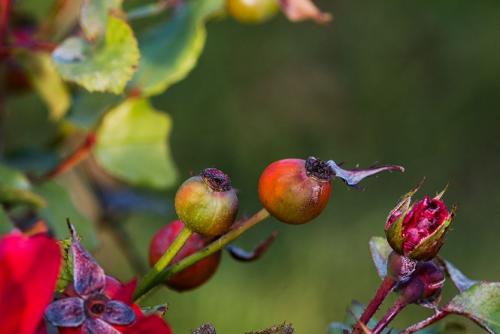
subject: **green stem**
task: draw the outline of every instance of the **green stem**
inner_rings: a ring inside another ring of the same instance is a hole
[[[245,232],[270,216],[266,209],[262,209],[248,219],[234,226],[229,232],[217,239],[201,250],[191,255],[172,265],[165,270],[158,272],[153,269],[141,282],[138,287],[133,299],[138,300],[160,282],[162,282],[173,275],[180,272],[223,248],[230,243],[235,240]],[[147,276],[153,276],[153,278],[146,281]]]
[[[181,249],[187,241],[193,232],[189,228],[185,227],[179,232],[176,238],[170,246],[149,272],[145,275],[138,287],[135,293],[136,296],[141,296],[152,288],[156,285],[158,275],[168,266],[175,256]]]

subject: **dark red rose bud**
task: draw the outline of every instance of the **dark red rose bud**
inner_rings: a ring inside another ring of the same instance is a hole
[[[207,257],[186,269],[169,278],[165,283],[169,287],[178,291],[185,291],[194,289],[200,286],[209,280],[216,271],[221,259],[221,250]],[[166,225],[155,234],[150,244],[149,255],[149,262],[152,267],[164,253],[175,239],[184,226],[180,220],[176,220],[171,223]],[[175,263],[188,256],[198,251],[207,245],[208,240],[199,234],[193,233],[180,251],[174,258],[172,263]]]
[[[443,244],[444,238],[447,231],[453,220],[454,214],[449,212],[445,204],[441,199],[442,193],[434,198],[426,197],[422,200],[410,206],[411,196],[417,191],[415,190],[404,196],[401,202],[391,212],[387,220],[385,230],[388,242],[394,250],[400,254],[415,260],[428,261],[436,256]]]
[[[433,261],[429,261],[425,262],[419,262],[409,281],[401,285],[397,290],[404,301],[408,303],[431,304],[439,300],[445,280],[445,274],[442,268],[438,264]]]
[[[177,214],[180,219],[189,229],[202,235],[211,237],[221,235],[228,231],[231,225],[235,220],[238,209],[238,199],[235,190],[232,188],[230,178],[226,174],[219,170],[214,168],[209,168],[204,170],[201,174],[190,178],[183,183],[178,190],[175,197],[175,207]]]
[[[327,163],[315,158],[311,157],[306,160],[298,159],[286,159],[275,162],[268,166],[261,175],[259,182],[259,197],[264,207],[275,217],[284,223],[293,224],[301,224],[309,222],[320,214],[326,206],[330,197],[331,189],[331,181],[334,175]]]
[[[397,253],[393,251],[389,256],[387,264],[387,273],[394,281],[399,282],[404,282],[408,280],[414,272],[417,265],[417,261],[411,259],[404,256],[402,256]]]

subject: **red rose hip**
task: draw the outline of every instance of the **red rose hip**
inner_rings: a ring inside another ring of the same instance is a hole
[[[331,191],[331,180],[334,176],[333,172],[326,162],[311,157],[306,160],[300,159],[286,159],[274,162],[267,167],[262,174],[259,181],[258,191],[260,200],[265,208],[275,217],[284,223],[293,224],[303,224],[309,222],[320,214],[326,206],[330,197]]]
[[[200,286],[209,280],[216,271],[220,262],[222,253],[219,251],[169,278],[165,283],[169,287],[177,291],[185,291],[194,289]],[[149,262],[152,267],[163,254],[175,239],[184,226],[180,220],[176,220],[171,223],[166,225],[155,234],[150,244],[149,255]],[[196,252],[206,246],[208,240],[199,234],[193,233],[180,251],[173,259],[172,263],[175,263],[188,256]]]

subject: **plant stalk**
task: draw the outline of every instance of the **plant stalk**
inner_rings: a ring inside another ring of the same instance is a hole
[[[154,269],[148,274],[151,278],[146,281],[146,277],[141,281],[135,293],[134,297],[135,301],[142,297],[158,284],[164,281],[169,277],[184,270],[192,265],[224,248],[228,244],[235,240],[245,232],[270,216],[266,209],[261,209],[250,218],[233,226],[231,230],[224,235],[214,241],[201,250],[193,254],[170,266],[164,270],[158,271]]]
[[[378,323],[374,329],[373,328],[372,334],[377,334],[381,333],[394,318],[408,305],[408,303],[400,299],[398,299],[394,304],[387,312],[384,316]]]
[[[60,162],[52,169],[43,175],[39,181],[44,181],[53,179],[61,175],[74,168],[78,164],[89,156],[90,153],[96,142],[96,135],[92,132],[87,135],[82,145],[79,147],[66,158]]]
[[[176,238],[162,256],[156,263],[153,267],[144,277],[137,288],[136,293],[135,291],[136,296],[140,296],[147,292],[151,288],[155,286],[158,281],[157,276],[168,266],[175,256],[182,248],[192,234],[193,233],[188,227],[184,227],[179,233]]]
[[[392,290],[396,284],[396,281],[388,276],[386,276],[379,287],[375,295],[368,305],[359,319],[359,322],[366,325],[376,312],[385,299]],[[353,334],[360,334],[362,330],[358,324],[356,324],[353,329]]]
[[[411,326],[402,331],[401,334],[411,334],[419,331],[433,324],[449,315],[450,313],[446,311],[442,310],[438,310],[435,314],[422,321]]]

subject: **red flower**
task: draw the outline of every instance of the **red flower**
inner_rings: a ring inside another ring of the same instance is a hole
[[[136,286],[136,281],[123,285],[113,278],[105,275],[104,271],[90,254],[81,245],[74,229],[70,226],[72,237],[71,253],[73,261],[73,286],[68,287],[63,298],[56,300],[47,307],[45,314],[46,319],[53,325],[59,327],[60,333],[69,334],[77,333],[90,334],[97,333],[104,334],[127,333],[144,334],[149,333],[168,334],[172,333],[169,327],[162,319],[155,316],[145,317],[139,307],[133,303],[132,297]]]
[[[45,235],[38,235],[29,237],[16,233],[12,233],[0,238],[0,333],[33,334],[42,320],[44,310],[52,298],[61,264],[61,253],[60,248],[56,241]]]

